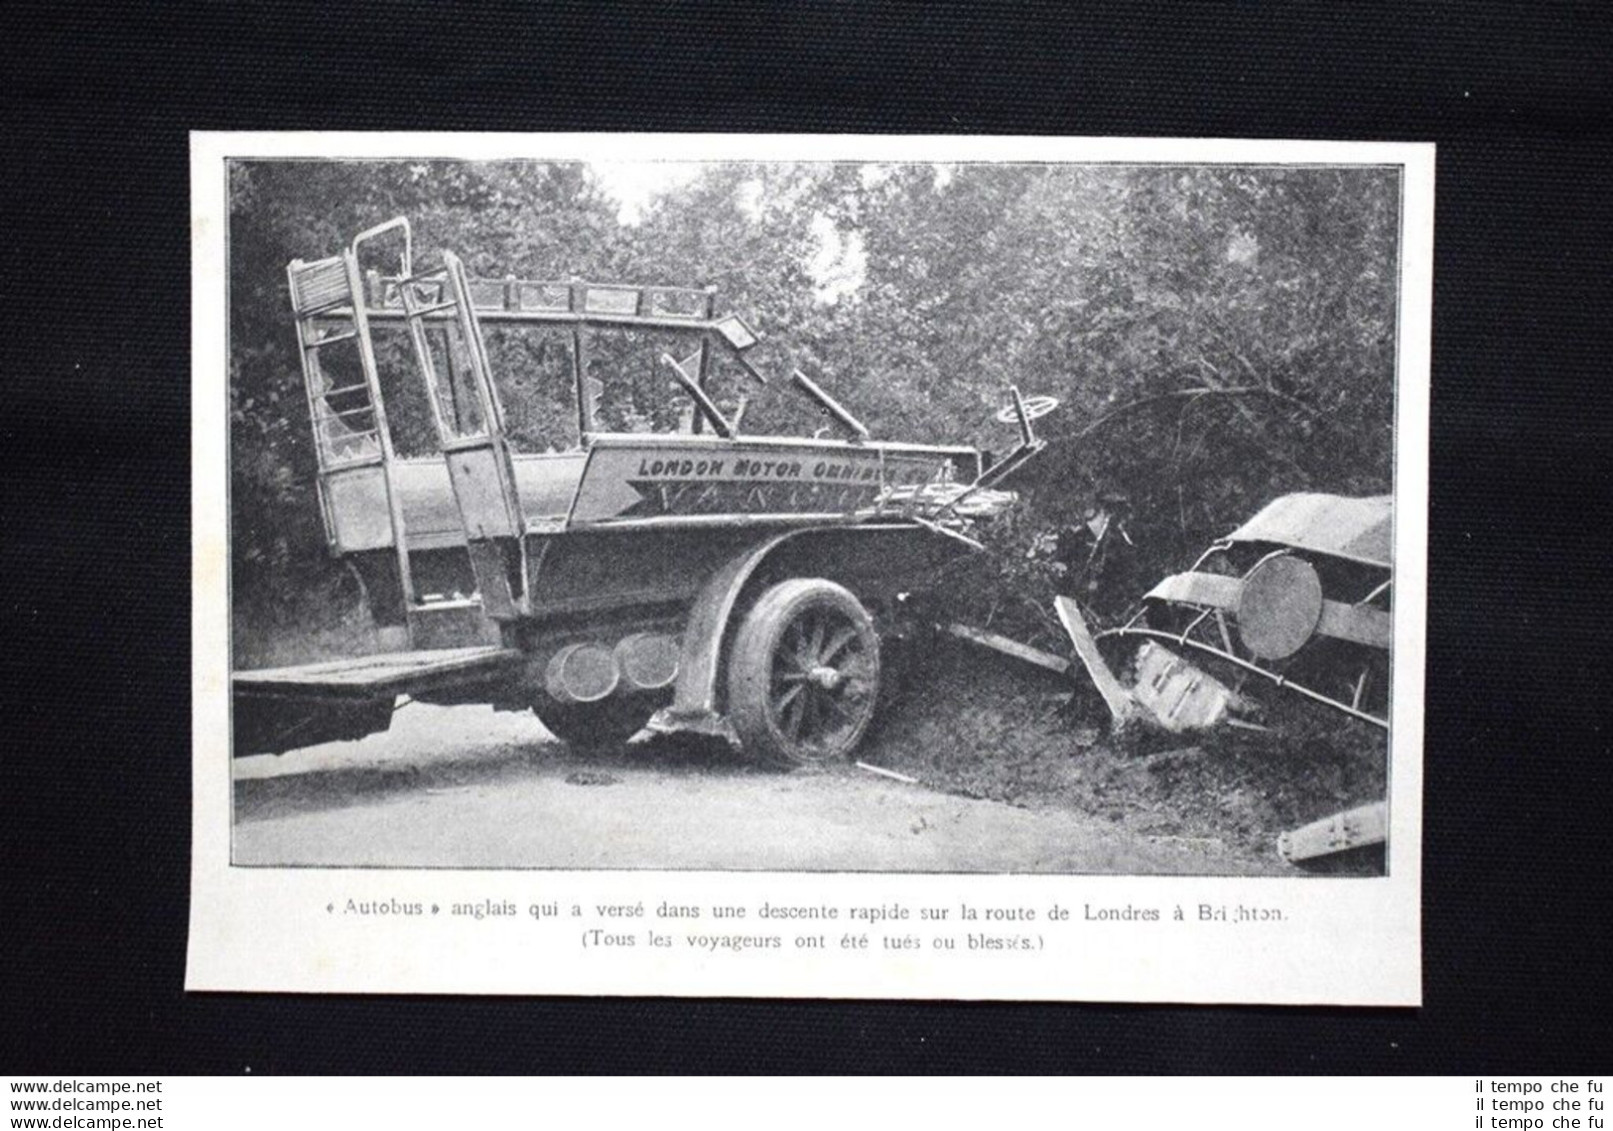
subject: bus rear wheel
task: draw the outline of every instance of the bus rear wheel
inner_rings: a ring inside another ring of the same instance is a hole
[[[569,704],[546,701],[535,706],[534,711],[545,728],[573,749],[592,752],[622,746],[647,724],[655,709],[653,703],[620,697],[612,697],[598,702]]]

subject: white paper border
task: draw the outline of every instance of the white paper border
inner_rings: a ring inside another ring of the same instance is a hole
[[[193,279],[193,843],[188,989],[329,992],[595,994],[1419,1005],[1421,1000],[1420,885],[1434,151],[1428,144],[1197,139],[701,134],[198,133],[191,136]],[[1383,164],[1403,167],[1396,440],[1395,623],[1388,875],[1371,879],[657,872],[279,869],[230,866],[229,728],[227,452],[226,159],[232,157],[676,160],[1014,161],[1215,164]],[[1164,907],[1243,903],[1284,908],[1285,922],[1235,927],[1200,924],[1042,926],[1046,949],[1020,954],[766,952],[708,957],[686,951],[585,951],[565,924],[433,922],[383,922],[324,915],[325,904],[354,896],[431,902],[477,898],[590,903],[670,899],[675,902],[792,903],[1030,906],[1136,903]]]

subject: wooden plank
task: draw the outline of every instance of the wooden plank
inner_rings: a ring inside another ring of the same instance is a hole
[[[1168,766],[1193,761],[1204,757],[1208,752],[1203,746],[1194,745],[1148,756],[1128,763],[1128,769],[1150,772]]]
[[[1136,667],[1136,684],[1131,694],[1133,698],[1159,725],[1173,732],[1208,729],[1225,720],[1232,696],[1230,690],[1210,675],[1155,641],[1146,641],[1139,652]]]
[[[1134,707],[1131,695],[1120,683],[1104,660],[1092,635],[1076,603],[1067,597],[1058,596],[1054,598],[1055,610],[1076,651],[1077,656],[1103,698],[1116,722],[1123,723],[1131,717]]]
[[[1243,582],[1240,578],[1195,572],[1167,576],[1146,594],[1146,599],[1168,601],[1218,609],[1228,612],[1236,612],[1242,594]]]
[[[1352,606],[1328,600],[1324,602],[1317,630],[1320,634],[1386,650],[1392,646],[1392,615],[1386,611],[1366,606]]]
[[[1060,675],[1068,675],[1071,666],[1068,660],[991,632],[956,623],[941,626],[944,631],[953,636],[1012,657]]]
[[[371,697],[402,693],[499,674],[503,670],[512,670],[525,658],[521,651],[494,646],[472,647],[393,653],[270,669],[235,672],[232,680],[237,694],[354,697]]]
[[[886,768],[859,761],[855,763],[858,768],[868,772],[907,784],[918,784],[916,779]]]
[[[516,652],[492,646],[387,653],[269,669],[250,670],[236,673],[237,679],[286,680],[340,678],[364,679],[367,673],[454,669],[472,666]]]
[[[1360,847],[1385,843],[1388,834],[1386,801],[1377,801],[1332,815],[1280,835],[1277,848],[1283,859],[1292,862],[1310,860]]]

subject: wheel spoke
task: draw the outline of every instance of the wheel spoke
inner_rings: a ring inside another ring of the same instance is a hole
[[[806,688],[805,683],[797,682],[786,688],[774,701],[775,709],[781,716],[785,709],[795,700],[799,697]]]
[[[804,707],[800,734],[802,740],[809,743],[816,741],[821,725],[822,706],[821,701],[822,695],[815,690],[804,697]]]
[[[818,726],[818,720],[821,713],[821,694],[815,689],[811,689],[802,699],[803,706],[799,734],[804,741],[811,741],[815,739]]]
[[[782,728],[791,739],[795,739],[799,737],[800,732],[805,713],[805,705],[809,700],[810,696],[798,696],[781,713],[779,722]]]
[[[804,676],[811,666],[803,661],[798,643],[792,643],[791,632],[787,631],[780,639],[774,654],[774,669],[784,668],[789,674]]]
[[[827,642],[820,653],[818,659],[821,664],[831,664],[844,648],[858,636],[856,628],[851,626],[846,626]]]
[[[789,645],[791,657],[803,672],[811,670],[814,662],[804,617],[791,625],[789,637],[793,637],[793,641]]]
[[[792,622],[779,637],[778,650],[780,654],[788,654],[794,657],[799,656],[800,624]]]
[[[825,697],[825,703],[844,720],[852,721],[854,717],[850,709],[839,695],[830,695]]]
[[[823,662],[823,646],[827,628],[824,617],[820,615],[813,618],[813,630],[810,638],[809,651],[809,663],[815,665]]]

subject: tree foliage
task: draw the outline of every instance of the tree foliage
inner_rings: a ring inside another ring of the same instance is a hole
[[[757,361],[780,376],[796,366],[821,382],[884,438],[975,443],[1001,452],[1013,431],[991,421],[1008,385],[1062,399],[1064,408],[1040,423],[1051,447],[1017,485],[1027,498],[978,569],[1030,601],[1054,588],[1074,589],[1101,607],[1116,607],[1270,498],[1295,489],[1374,494],[1391,489],[1399,185],[1393,170],[1378,168],[969,164],[959,166],[717,163],[660,195],[637,224],[620,223],[615,202],[585,165],[523,162],[243,162],[232,169],[230,247],[232,506],[237,580],[277,586],[325,561],[312,485],[314,465],[286,292],[285,263],[335,253],[356,231],[401,213],[415,226],[418,262],[447,247],[461,254],[471,275],[612,280],[719,288],[719,309],[741,312],[767,335]],[[490,351],[523,434],[536,446],[565,407],[560,353],[531,338]],[[599,355],[627,399],[620,412],[665,413],[656,343],[645,339]],[[778,381],[751,400],[748,430],[810,430],[819,419]],[[400,448],[430,450],[419,390],[391,387]],[[1102,515],[1127,537],[1125,555],[1071,552]]]

